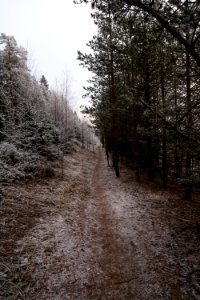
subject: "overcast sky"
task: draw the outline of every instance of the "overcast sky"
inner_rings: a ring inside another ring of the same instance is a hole
[[[96,28],[90,16],[91,10],[89,4],[74,5],[72,0],[0,0],[0,33],[4,33],[8,35],[14,35],[19,45],[24,47],[28,50],[30,59],[30,65],[36,73],[39,78],[43,73],[48,81],[51,87],[55,87],[56,81],[60,82],[64,80],[67,74],[70,83],[71,95],[73,96],[71,101],[75,109],[78,109],[80,105],[87,103],[81,97],[84,92],[82,86],[86,84],[86,80],[89,79],[90,73],[81,67],[76,59],[78,50],[85,52],[88,51],[86,44],[96,32]]]

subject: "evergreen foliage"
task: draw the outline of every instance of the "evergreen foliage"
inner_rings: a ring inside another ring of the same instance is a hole
[[[195,1],[184,0],[172,1],[143,1],[139,0],[125,1],[93,1],[94,12],[92,16],[98,28],[98,32],[88,44],[93,52],[89,54],[78,53],[78,58],[83,66],[94,73],[94,79],[90,81],[91,85],[86,89],[91,98],[92,106],[84,110],[93,116],[108,157],[112,156],[112,163],[115,168],[116,175],[120,176],[119,165],[120,159],[125,161],[127,165],[136,170],[137,179],[141,180],[141,174],[146,174],[151,182],[158,178],[162,178],[163,188],[167,187],[168,179],[186,183],[191,187],[196,178],[199,178],[200,166],[199,162],[200,144],[199,138],[200,128],[199,117],[200,113],[199,98],[199,70],[200,44],[199,3]],[[187,191],[186,199],[191,199],[191,193]]]
[[[62,160],[64,154],[73,151],[76,144],[82,145],[83,135],[85,135],[85,140],[89,140],[88,132],[82,130],[82,123],[69,106],[67,97],[60,92],[49,89],[48,82],[43,74],[39,82],[32,76],[30,71],[27,66],[27,51],[18,45],[14,37],[1,34],[0,37],[0,181],[12,181],[16,179],[31,178],[34,176],[49,176],[53,175],[52,162],[56,160]]]

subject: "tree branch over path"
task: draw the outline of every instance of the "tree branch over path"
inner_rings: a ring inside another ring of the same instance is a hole
[[[152,16],[169,32],[179,43],[185,47],[188,52],[193,58],[196,62],[199,67],[200,67],[200,56],[192,45],[179,33],[176,29],[171,26],[167,20],[165,20],[163,16],[152,8],[152,7],[146,5],[139,0],[124,0],[127,4],[131,6],[135,6],[141,9],[146,12]]]
[[[134,6],[139,8],[146,12],[157,20],[179,43],[184,46],[187,51],[195,61],[200,68],[200,56],[196,50],[194,45],[190,44],[187,40],[187,39],[182,36],[180,32],[179,32],[158,12],[152,8],[152,6],[144,4],[141,0],[123,0],[123,2],[130,6]],[[95,7],[93,6],[101,1],[97,0],[90,1],[86,0],[74,0],[74,3],[79,4],[77,3],[87,2],[85,3],[91,2],[92,6]]]

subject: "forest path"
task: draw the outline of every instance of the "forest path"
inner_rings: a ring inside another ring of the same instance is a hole
[[[143,186],[135,182],[133,173],[122,167],[121,172],[121,178],[115,178],[112,168],[108,167],[102,149],[98,148],[95,153],[83,150],[65,157],[64,166],[64,177],[60,178],[60,170],[55,178],[10,185],[5,187],[6,198],[0,209],[1,233],[0,256],[0,299],[11,299],[104,300],[137,300],[166,299],[181,300],[200,299],[200,216],[199,203],[185,203],[174,195]]]

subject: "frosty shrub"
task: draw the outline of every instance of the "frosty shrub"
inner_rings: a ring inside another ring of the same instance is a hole
[[[51,161],[60,160],[62,157],[62,152],[59,148],[59,146],[52,144],[48,145],[45,145],[41,147],[38,147],[37,151],[38,151],[40,155],[44,156],[47,160]]]
[[[54,171],[50,164],[49,164],[45,158],[36,154],[34,154],[30,152],[26,152],[25,154],[24,152],[23,162],[22,160],[19,166],[19,170],[23,173],[25,178],[41,177],[48,176],[46,177],[51,177],[54,175]]]
[[[41,161],[41,160],[38,155],[29,152],[25,152],[24,155],[23,159],[20,164],[19,167],[19,169],[23,172],[27,174],[32,174],[32,175],[36,173],[39,168],[40,164],[42,164],[45,162]]]
[[[54,170],[51,165],[45,165],[45,166],[42,171],[42,174],[40,175],[47,177],[53,177],[55,174]]]
[[[48,162],[46,158],[42,156],[37,153],[34,153],[22,150],[18,150],[15,145],[4,142],[4,143],[0,144],[0,182],[12,182],[16,180],[26,179],[32,179],[35,177],[52,177],[54,174],[54,170]]]
[[[72,138],[72,139],[66,142],[65,147],[65,151],[63,151],[67,154],[70,153],[75,152],[77,151],[77,147],[81,148],[79,147],[81,147],[81,142],[74,138]]]
[[[7,142],[4,142],[0,144],[0,156],[1,160],[9,164],[14,165],[22,158],[22,153],[17,149],[15,145]]]
[[[19,170],[16,166],[12,166],[4,162],[0,161],[0,182],[11,182],[15,180],[20,180],[25,178],[24,173]]]
[[[24,170],[25,174],[25,178],[27,178],[31,179],[35,177],[53,177],[55,173],[54,172],[53,168],[49,165],[44,163],[45,164],[28,164],[28,162],[25,166]]]

